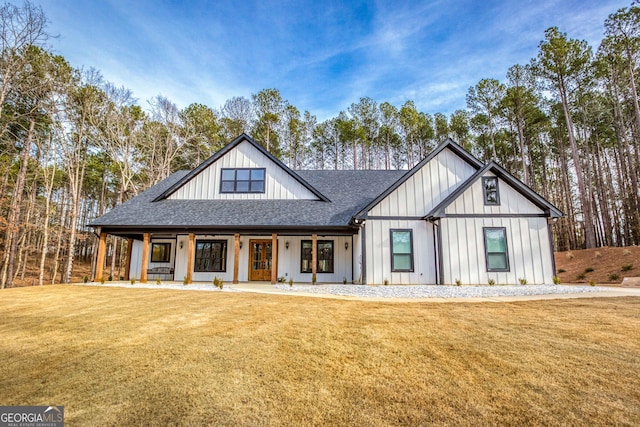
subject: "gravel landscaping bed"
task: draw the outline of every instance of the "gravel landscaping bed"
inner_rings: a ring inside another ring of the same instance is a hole
[[[562,294],[607,291],[605,287],[589,286],[539,285],[507,285],[485,286],[450,286],[428,285],[402,286],[373,286],[351,285],[296,285],[292,286],[281,284],[277,284],[276,288],[287,291],[338,295],[360,297],[407,298],[462,298],[485,297],[520,296],[551,294]]]

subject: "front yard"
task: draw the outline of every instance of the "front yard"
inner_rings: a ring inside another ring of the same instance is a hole
[[[640,424],[640,298],[612,298],[469,304],[463,303],[382,303],[254,294],[67,286],[58,285],[0,291],[0,405],[65,405],[65,420],[71,425],[158,425],[175,424],[252,425],[303,425],[530,424]]]

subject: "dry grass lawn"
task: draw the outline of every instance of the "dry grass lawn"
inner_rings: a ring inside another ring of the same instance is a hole
[[[379,303],[253,294],[87,287],[57,285],[0,291],[0,367],[0,405],[64,405],[68,425],[399,425],[495,425],[640,425],[640,298],[558,300],[509,303]]]

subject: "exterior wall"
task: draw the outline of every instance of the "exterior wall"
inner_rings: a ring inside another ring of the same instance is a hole
[[[143,242],[139,240],[133,240],[130,265],[130,278],[133,279],[139,280],[141,272],[141,266],[142,252]]]
[[[291,276],[296,283],[311,282],[311,273],[301,273],[301,240],[311,240],[311,236],[283,236],[278,236],[278,277],[285,277],[287,282]],[[344,277],[349,282],[353,281],[352,274],[352,249],[351,236],[318,236],[318,240],[334,240],[334,273],[317,273],[317,283],[342,283]],[[234,240],[234,235],[196,235],[196,240],[206,239],[227,241],[226,272],[193,272],[193,282],[211,282],[215,276],[228,283],[233,282]],[[238,278],[241,283],[249,280],[249,240],[270,240],[272,235],[241,235],[242,248],[240,250]],[[186,276],[187,268],[188,235],[178,235],[177,240],[177,245],[175,269],[175,280],[180,281]],[[178,248],[181,241],[183,245],[183,249]],[[286,248],[286,242],[289,242],[289,249]],[[345,243],[350,246],[345,250]]]
[[[449,149],[445,149],[428,162],[411,177],[368,212],[368,216],[423,216],[453,191],[457,188],[460,183],[468,178],[475,172],[474,168]]]
[[[458,278],[464,284],[487,284],[489,279],[495,280],[496,284],[518,284],[521,277],[531,284],[552,283],[553,275],[552,255],[546,218],[522,217],[511,218],[443,218],[441,222],[443,267],[443,284],[454,284]],[[506,231],[509,266],[510,272],[487,272],[485,254],[483,227],[505,227]]]
[[[366,230],[366,265],[367,273],[366,277],[368,285],[383,285],[386,278],[390,285],[409,284],[436,284],[436,259],[434,247],[434,230],[433,225],[423,220],[378,220],[368,219],[365,224]],[[390,229],[413,229],[413,258],[414,272],[391,272],[391,248]]]
[[[445,210],[445,214],[531,214],[541,214],[543,211],[502,180],[498,179],[499,197],[500,205],[485,206],[482,184],[482,180],[480,179],[475,182],[466,190],[452,203]],[[491,173],[488,173],[483,176],[495,176]]]
[[[172,194],[168,199],[185,199],[198,200],[229,199],[318,199],[315,195],[274,162],[250,144],[245,141],[216,161]],[[221,168],[266,168],[265,187],[265,193],[244,193],[240,194],[220,193]]]

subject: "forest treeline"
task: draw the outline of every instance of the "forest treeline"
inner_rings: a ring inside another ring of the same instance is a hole
[[[557,250],[638,244],[640,240],[640,197],[638,178],[640,167],[640,111],[636,79],[640,49],[640,7],[635,4],[612,13],[605,22],[604,38],[597,49],[552,27],[542,34],[537,54],[528,64],[517,64],[508,69],[503,80],[483,79],[467,91],[467,104],[449,115],[422,113],[410,99],[400,106],[363,97],[333,118],[319,122],[311,112],[302,112],[284,98],[277,89],[264,89],[248,97],[233,97],[217,109],[197,103],[182,109],[161,94],[141,105],[128,89],[105,82],[98,70],[75,68],[48,47],[47,18],[41,8],[28,2],[19,5],[5,4],[0,8],[0,217],[1,261],[0,287],[11,286],[17,278],[23,278],[28,264],[39,267],[38,283],[71,280],[74,259],[92,260],[97,240],[87,223],[178,170],[193,168],[244,131],[293,169],[410,169],[443,140],[450,137],[483,161],[495,160],[567,214],[553,228]],[[110,275],[118,277],[126,242],[111,236],[108,250]]]

